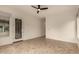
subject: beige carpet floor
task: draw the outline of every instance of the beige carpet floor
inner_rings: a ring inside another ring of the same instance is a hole
[[[0,49],[0,53],[3,54],[26,54],[24,53],[31,54],[57,54],[55,53],[60,54],[61,53],[66,54],[79,53],[79,50],[76,44],[70,43],[59,41],[54,40],[46,39],[43,37],[39,38],[37,38],[23,41],[17,42],[9,45],[1,46]]]

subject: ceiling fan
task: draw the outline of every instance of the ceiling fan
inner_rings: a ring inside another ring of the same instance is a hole
[[[45,10],[49,8],[47,7],[41,8],[40,5],[37,5],[37,7],[33,6],[32,7],[36,9],[37,9],[37,14],[39,14],[40,10]]]

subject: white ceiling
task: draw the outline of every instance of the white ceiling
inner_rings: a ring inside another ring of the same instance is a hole
[[[41,8],[44,7],[49,7],[47,8],[49,9],[40,11],[39,15],[42,16],[48,15],[51,14],[64,13],[71,12],[75,12],[76,10],[74,9],[78,6],[65,6],[61,5],[63,6],[59,5],[42,5]],[[36,13],[37,10],[31,7],[31,5],[25,5],[21,6],[13,6],[17,8],[18,8],[18,9],[23,11],[23,12],[27,13],[27,12],[33,15],[37,15],[37,11]]]
[[[78,7],[79,7],[79,6],[73,6],[63,5],[43,5],[40,7],[49,7],[47,8],[49,9],[40,11],[39,15],[38,16],[44,17],[46,15],[55,14],[60,13],[61,14],[62,13],[75,12],[77,11],[75,9]],[[37,11],[36,13],[37,10],[32,7],[30,6],[32,5],[16,5],[12,6],[12,5],[8,7],[10,7],[15,9],[16,7],[16,9],[21,11],[25,13],[29,13],[29,14],[37,16]]]

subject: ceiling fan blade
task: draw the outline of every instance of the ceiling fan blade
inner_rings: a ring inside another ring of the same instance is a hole
[[[33,6],[31,7],[38,9],[37,7]]]
[[[40,10],[45,10],[49,8],[47,8],[40,8]]]
[[[38,9],[40,9],[40,5],[38,5]]]

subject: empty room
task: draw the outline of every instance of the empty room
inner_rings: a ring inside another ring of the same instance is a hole
[[[79,53],[79,6],[77,5],[0,5],[0,54],[58,54],[60,53],[65,54],[63,53],[70,54]]]

